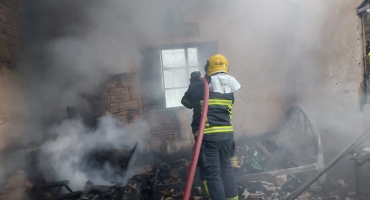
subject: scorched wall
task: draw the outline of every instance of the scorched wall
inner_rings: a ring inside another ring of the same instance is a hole
[[[182,107],[172,108],[165,108],[160,48],[186,45],[213,44],[213,49],[199,57],[198,69],[202,70],[208,56],[217,52],[225,55],[230,61],[230,73],[240,81],[242,88],[236,92],[236,102],[233,108],[233,121],[236,136],[256,136],[275,129],[282,123],[286,109],[289,105],[296,102],[303,104],[311,113],[324,137],[338,136],[338,140],[343,140],[344,134],[354,126],[358,127],[359,119],[365,119],[359,110],[360,85],[362,81],[362,71],[361,23],[356,14],[356,8],[362,0],[349,1],[341,0],[320,1],[316,0],[307,2],[297,1],[234,1],[226,3],[222,1],[190,1],[182,2],[161,0],[152,5],[147,1],[134,2],[135,8],[145,12],[140,18],[145,23],[133,28],[139,32],[134,36],[139,44],[138,52],[142,59],[134,61],[133,65],[138,66],[134,71],[140,78],[142,103],[138,105],[144,117],[152,126],[151,132],[156,138],[149,143],[155,146],[162,146],[167,141],[172,142],[164,148],[170,152],[186,147],[191,147],[193,140],[190,129],[191,111]],[[146,34],[147,30],[143,27],[150,24],[150,34]]]
[[[20,81],[19,74],[16,69],[18,48],[20,41],[20,1],[16,0],[1,0],[0,3],[0,151],[11,143],[12,139],[21,131],[21,116],[23,103],[20,94]]]

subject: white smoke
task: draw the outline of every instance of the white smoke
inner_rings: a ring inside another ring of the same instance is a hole
[[[314,117],[319,122],[318,127],[327,127],[328,132],[339,133],[333,137],[346,142],[343,136],[352,137],[347,128],[352,131],[352,121],[357,121],[358,111],[354,111],[355,91],[342,96],[343,86],[335,85],[325,80],[337,81],[353,75],[361,75],[352,66],[357,66],[360,59],[350,59],[352,49],[360,49],[350,44],[357,44],[357,36],[352,38],[346,32],[356,20],[355,13],[344,14],[343,8],[354,7],[350,1],[300,1],[296,0],[268,1],[197,1],[193,0],[184,2],[164,0],[156,2],[110,0],[110,1],[35,0],[26,2],[25,44],[19,67],[27,82],[26,96],[28,107],[25,117],[27,122],[24,133],[20,139],[27,141],[44,141],[44,129],[66,117],[66,106],[82,106],[87,103],[79,95],[83,93],[94,94],[98,86],[104,83],[106,73],[122,73],[130,71],[133,66],[140,65],[140,57],[139,48],[158,44],[218,40],[220,53],[224,53],[233,64],[230,73],[240,80],[242,88],[236,95],[236,102],[234,114],[236,133],[250,135],[266,131],[282,119],[285,104],[296,98],[301,97],[310,110],[319,110]],[[58,139],[44,143],[42,151],[42,168],[52,168],[51,174],[55,173],[55,179],[68,179],[80,188],[88,178],[97,184],[109,181],[102,178],[102,172],[88,173],[78,168],[81,158],[95,148],[110,146],[114,147],[132,144],[147,129],[140,123],[121,129],[113,118],[102,118],[97,131],[90,130],[77,121],[65,121],[60,125],[51,129]],[[184,16],[184,22],[199,22],[201,37],[169,41],[163,33],[167,23],[171,23],[171,18],[166,16],[168,10],[174,10],[179,7]],[[345,85],[351,92],[357,85],[357,80],[351,80]],[[336,79],[324,75],[330,71],[335,71]],[[352,16],[343,21],[338,16],[345,15]],[[348,35],[345,39],[332,40],[333,36],[342,37]],[[338,52],[344,45],[346,49],[345,53]],[[107,163],[105,171],[111,171]],[[349,71],[333,70],[343,68]],[[331,62],[330,55],[337,63]],[[347,24],[347,26],[339,26],[335,24]],[[345,117],[330,118],[345,115]],[[286,82],[286,86],[280,83]]]
[[[141,143],[147,132],[148,134],[148,127],[146,123],[142,121],[137,122],[124,127],[118,120],[110,116],[105,116],[99,119],[98,129],[94,130],[90,130],[83,125],[80,121],[72,120],[68,120],[59,125],[52,128],[50,132],[57,137],[43,144],[40,156],[41,167],[45,170],[45,177],[50,179],[63,180],[70,180],[72,189],[81,189],[88,180],[92,181],[95,184],[104,184],[108,185],[114,182],[124,183],[132,173],[139,172],[139,169],[135,168],[129,166],[128,172],[124,175],[117,175],[109,163],[104,163],[104,169],[96,170],[89,166],[81,168],[82,159],[94,150],[99,149],[109,149],[114,148],[118,149],[127,148],[132,149],[137,142],[139,147],[142,146]],[[107,181],[102,175],[107,175],[114,178]],[[133,170],[135,172],[129,172]]]

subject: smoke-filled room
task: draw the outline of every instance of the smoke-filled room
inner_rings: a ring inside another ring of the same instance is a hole
[[[370,200],[370,0],[97,0],[0,0],[0,200]]]

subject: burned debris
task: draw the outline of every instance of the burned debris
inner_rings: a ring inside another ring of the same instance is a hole
[[[278,131],[267,133],[256,139],[238,140],[232,161],[238,184],[239,198],[246,200],[277,200],[284,199],[298,188],[320,169],[320,149],[312,131],[316,128],[299,129],[300,123],[310,124],[298,106],[289,113],[287,118],[292,119],[294,115],[301,112],[299,120],[287,120],[288,124]],[[116,149],[111,147],[96,149],[82,158],[81,167],[92,167],[103,170],[105,164],[109,163],[115,173],[110,173],[103,177],[111,183],[101,183],[92,181],[87,181],[84,188],[77,192],[68,181],[48,182],[32,182],[33,186],[30,194],[33,200],[55,199],[64,200],[142,200],[146,199],[153,200],[181,200],[189,166],[189,160],[185,159],[178,155],[169,159],[165,157],[158,156],[156,160],[143,163],[135,163],[134,168],[142,168],[142,172],[134,175],[126,173],[135,154],[137,146],[124,148]],[[318,182],[301,194],[298,199],[305,200],[322,200],[326,199],[335,200],[347,200],[356,199],[356,189],[342,180],[333,180],[327,179],[325,185]],[[293,137],[289,134],[300,134],[299,130],[307,131],[305,137],[311,139],[307,142],[311,144],[313,149],[308,149],[309,145],[303,141],[299,141],[301,146],[307,146],[307,149],[292,147],[293,144],[281,145],[281,138]],[[207,199],[199,174],[197,172],[192,188],[191,199]],[[368,161],[366,149],[355,151],[353,159]],[[28,185],[24,191],[28,190],[32,185]],[[122,177],[119,180],[111,176]],[[291,122],[295,122],[293,127]],[[297,150],[292,153],[292,149]],[[6,190],[2,193],[6,195]]]
[[[108,185],[96,185],[88,180],[82,192],[70,192],[68,197],[67,194],[64,199],[93,200],[142,200],[146,199],[151,200],[179,200],[182,198],[184,183],[189,161],[183,159],[176,162],[170,163],[158,163],[151,166],[146,166],[146,173],[136,175],[129,179],[125,185],[120,184]],[[239,181],[238,186],[240,199],[249,200],[278,200],[283,199],[301,185],[303,180],[292,174],[283,175],[267,178],[264,180],[259,180]],[[346,200],[355,199],[353,190],[342,180],[337,181],[331,181],[328,188],[331,191],[327,194],[320,186],[316,185],[312,186],[297,199],[302,200],[321,200],[325,199],[336,200]],[[198,175],[193,185],[192,196],[191,200],[197,200],[206,199],[206,195],[203,189]],[[81,194],[78,198],[70,198],[76,193]],[[55,185],[55,182],[49,185]]]
[[[94,185],[92,182],[88,181],[85,186],[83,194],[78,200],[94,200],[103,199],[116,200],[114,199],[121,200],[138,200],[145,199],[152,200],[154,195],[153,192],[153,188],[150,182],[149,178],[147,174],[143,174],[141,175],[136,175],[130,179],[126,185],[121,185],[119,184],[110,186],[98,185]]]
[[[31,185],[22,174],[21,171],[14,176],[22,177],[26,185],[8,186],[2,192],[2,197],[11,189],[22,189],[24,196],[26,191],[30,191],[31,200],[130,200],[180,200],[182,197],[190,160],[184,159],[180,159],[174,162],[158,160],[153,161],[149,164],[134,166],[143,168],[144,173],[138,174],[121,183],[114,183],[107,185],[102,185],[87,181],[82,191],[76,191],[70,187],[68,181],[63,181]],[[250,141],[250,145],[236,146],[234,170],[237,174],[239,197],[244,200],[280,200],[284,199],[304,183],[313,171],[313,169],[296,165],[292,159],[278,159],[275,155],[282,151],[274,142],[276,133],[267,133],[268,137],[255,141]],[[314,184],[297,198],[301,200],[352,200],[356,199],[356,190],[351,184],[347,183],[343,180],[335,180],[327,179],[326,185]],[[117,171],[122,169],[121,173],[125,172],[128,163],[135,152],[136,148],[123,150],[99,151],[91,157],[101,161],[110,161],[113,165],[117,166]],[[207,199],[198,173],[196,175],[191,196],[191,200],[196,200]],[[360,156],[365,159],[368,154],[366,149],[359,149],[352,155],[357,158]],[[113,157],[108,159],[109,155]],[[6,200],[10,198],[1,198]],[[101,160],[99,156],[103,156]]]
[[[276,155],[283,151],[273,142],[277,133],[267,133],[268,137],[263,137],[263,140],[251,141],[249,145],[236,146],[234,168],[237,176],[240,199],[251,200],[257,200],[261,199],[270,200],[283,199],[306,181],[306,175],[315,170],[310,168],[303,168],[295,164],[293,160],[287,159],[278,160]],[[156,160],[150,165],[143,166],[145,173],[135,175],[124,183],[117,183],[109,185],[96,185],[92,182],[88,181],[85,186],[83,191],[78,191],[74,192],[66,186],[66,182],[60,182],[60,185],[65,186],[69,192],[63,196],[52,198],[59,199],[98,200],[121,200],[125,199],[130,200],[141,200],[145,199],[154,200],[181,200],[183,193],[183,189],[188,171],[189,161],[185,159],[181,159],[174,162],[164,162],[160,160]],[[107,161],[107,159],[122,169],[123,174],[128,164],[119,159],[125,158],[129,161],[135,151],[136,148],[119,153],[121,151],[99,151],[91,158],[101,161]],[[315,185],[300,196],[299,199],[316,200],[324,199],[325,191],[320,187]],[[206,195],[203,189],[199,175],[197,173],[193,184],[192,199],[206,199]],[[331,200],[336,198],[339,200],[343,197],[349,198],[348,192],[342,192],[345,185],[336,183],[331,189]],[[55,186],[57,183],[50,183],[49,186],[35,186],[33,189],[42,193],[41,188],[46,188],[51,185]],[[109,159],[104,156],[110,157]]]
[[[127,169],[131,159],[132,158],[137,146],[137,142],[133,148],[128,147],[119,149],[113,148],[95,149],[84,157],[82,160],[83,166],[80,167],[85,168],[86,168],[86,170],[93,168],[98,170],[102,170],[108,163],[110,168],[116,173],[112,174],[107,174],[107,176],[116,176],[114,175],[124,176],[124,173]],[[104,177],[108,180],[109,180],[113,177]]]
[[[321,135],[304,108],[297,105],[290,107],[283,120],[277,119],[291,102],[303,102],[311,107],[323,126],[319,129],[337,134],[336,139],[350,135],[346,129],[353,125],[364,126],[369,109],[362,113],[357,112],[357,101],[362,97],[361,108],[370,102],[368,97],[370,81],[370,0],[365,0],[356,10],[362,20],[355,18],[355,8],[360,1],[297,1],[293,3],[286,0],[273,2],[249,1],[222,2],[172,1],[151,4],[143,1],[62,1],[37,0],[37,3],[17,0],[2,0],[0,8],[2,52],[0,61],[1,87],[0,125],[2,137],[0,199],[25,199],[29,191],[32,199],[111,199],[149,199],[172,200],[181,199],[189,167],[189,157],[176,155],[169,161],[162,157],[143,163],[133,163],[136,159],[143,160],[147,158],[138,154],[136,141],[147,143],[143,149],[149,154],[156,150],[170,154],[191,149],[193,140],[189,126],[191,115],[178,105],[189,84],[187,76],[191,71],[207,73],[214,62],[210,62],[204,67],[212,54],[221,53],[230,56],[230,72],[224,64],[224,73],[234,75],[242,87],[231,101],[234,105],[228,104],[226,118],[235,134],[235,139],[247,134],[261,136],[253,140],[249,138],[236,144],[235,154],[231,159],[235,171],[240,199],[285,199],[325,168]],[[339,180],[324,176],[313,185],[301,190],[298,199],[365,199],[369,197],[364,184],[366,165],[370,160],[370,149],[362,148],[352,152],[353,182],[346,179]],[[128,126],[144,119],[151,130],[142,130],[144,123],[132,130],[116,126],[117,132],[109,128],[100,131],[99,118],[103,116],[109,116]],[[198,172],[193,183],[191,199],[207,199]],[[212,117],[221,119],[221,112],[211,113],[221,107],[226,109],[225,104],[210,108],[209,127],[226,131],[212,123]],[[15,141],[22,143],[21,147],[7,148]],[[208,108],[205,98],[200,107]],[[275,132],[260,135],[271,128]],[[76,122],[64,126],[58,126],[65,122]],[[232,125],[232,105],[235,118]],[[174,29],[177,33],[167,37]],[[338,127],[343,121],[349,124]],[[346,133],[339,135],[335,130]],[[282,128],[276,126],[283,122]],[[32,148],[30,142],[36,142]]]
[[[61,181],[44,184],[35,186],[32,188],[32,192],[31,194],[33,199],[47,200],[68,199],[76,199],[80,197],[82,193],[82,192],[78,191],[74,192],[68,185],[69,181],[65,180]]]
[[[135,175],[127,180],[117,180],[117,177],[123,177],[128,175],[126,173],[136,149],[137,145],[132,148],[124,148],[116,149],[110,147],[95,149],[83,157],[79,167],[88,169],[92,167],[100,170],[104,168],[107,162],[114,172],[101,175],[112,184],[101,184],[88,181],[82,191],[75,191],[74,188],[70,188],[68,181],[63,181],[48,183],[36,183],[32,190],[31,197],[36,200],[52,199],[79,200],[108,200],[136,199],[140,200],[144,199],[163,200],[178,200],[182,198],[184,187],[189,166],[189,161],[186,159],[180,159],[176,161],[162,160],[156,160],[144,166],[134,166],[144,168],[144,173]],[[256,140],[247,142],[242,142],[243,145],[236,146],[235,156],[233,161],[239,184],[239,195],[245,199],[281,199],[299,186],[304,181],[304,177],[299,176],[301,172],[309,172],[315,170],[315,167],[298,165],[293,156],[289,157],[286,150],[280,147],[277,138],[278,132],[266,134]],[[193,186],[193,190],[191,195],[193,199],[206,199],[206,195],[202,187],[199,174],[197,172]]]
[[[120,184],[110,185],[94,185],[90,180],[86,183],[84,190],[79,198],[73,198],[80,200],[142,200],[146,199],[151,200],[159,200],[181,199],[182,195],[182,185],[176,185],[176,183],[181,183],[185,181],[188,164],[187,160],[182,159],[180,161],[168,164],[160,162],[151,166],[146,166],[146,173],[135,175],[127,181],[125,185]],[[204,199],[204,195],[200,185],[193,191],[194,199]]]

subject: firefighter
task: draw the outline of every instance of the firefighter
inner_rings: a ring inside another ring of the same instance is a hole
[[[223,55],[217,54],[212,56],[208,59],[204,69],[206,73],[205,77],[209,84],[209,94],[208,111],[202,144],[198,164],[204,188],[210,200],[238,200],[238,190],[231,162],[235,149],[234,138],[234,130],[231,123],[232,115],[232,106],[234,102],[234,92],[240,88],[240,85],[236,79],[228,74],[229,68],[228,61]],[[186,108],[193,109],[193,120],[191,126],[195,138],[198,132],[203,104],[204,84],[199,80],[200,72],[192,72],[190,80],[190,84],[181,101]]]

